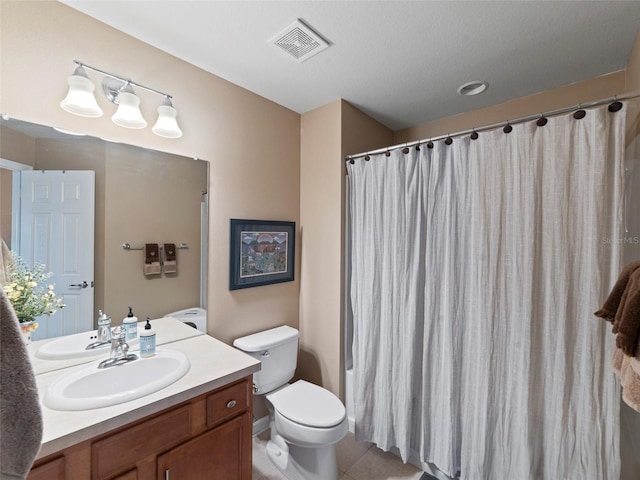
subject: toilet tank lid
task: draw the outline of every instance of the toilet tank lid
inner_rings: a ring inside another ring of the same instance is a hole
[[[256,352],[272,348],[297,338],[299,334],[297,329],[285,325],[260,332],[236,339],[233,343],[233,346],[245,352]]]

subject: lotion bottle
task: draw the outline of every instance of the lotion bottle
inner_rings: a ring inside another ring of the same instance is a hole
[[[136,339],[138,335],[138,331],[137,327],[138,319],[134,315],[132,311],[132,307],[128,307],[129,311],[128,315],[123,319],[123,327],[125,328],[126,336],[126,341],[128,342]]]
[[[155,355],[156,343],[156,336],[155,331],[152,327],[150,323],[150,318],[146,318],[146,324],[143,330],[140,334],[140,341],[139,345],[140,349],[140,357],[149,357]]]

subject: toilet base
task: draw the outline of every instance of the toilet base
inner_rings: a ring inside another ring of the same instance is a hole
[[[335,449],[335,445],[308,448],[286,443],[280,435],[274,434],[272,429],[272,439],[267,442],[267,455],[271,461],[278,469],[282,473],[290,480],[338,480],[339,477]]]

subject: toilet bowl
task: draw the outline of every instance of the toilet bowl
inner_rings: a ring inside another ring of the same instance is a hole
[[[267,445],[267,454],[271,461],[291,480],[338,480],[338,472],[334,446],[348,433],[348,422],[344,406],[336,396],[323,388],[300,379],[293,384],[266,395],[267,403],[271,416],[271,438]]]
[[[284,326],[236,339],[234,346],[261,360],[261,370],[254,375],[254,390],[257,395],[265,395],[267,407],[270,413],[270,439],[267,445],[267,455],[273,464],[290,480],[338,480],[338,473],[335,446],[348,432],[348,421],[344,405],[334,394],[323,388],[303,380],[299,380],[292,384],[287,383],[293,376],[297,362],[298,331],[288,326]]]
[[[273,420],[278,433],[284,437],[288,442],[301,446],[309,447],[335,444],[346,435],[345,425],[347,424],[345,407],[336,396],[323,388],[305,381],[300,380],[295,383],[277,391],[266,395],[267,403],[273,410]]]

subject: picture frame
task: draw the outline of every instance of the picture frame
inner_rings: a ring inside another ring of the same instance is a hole
[[[234,290],[292,281],[294,280],[295,260],[295,222],[285,221],[230,219],[230,264],[229,289]]]

